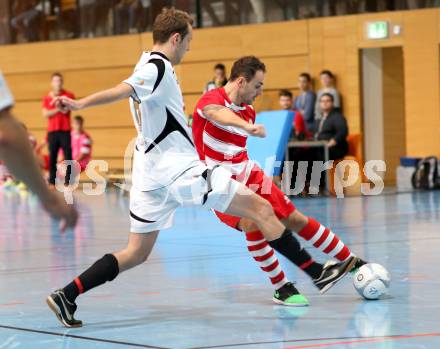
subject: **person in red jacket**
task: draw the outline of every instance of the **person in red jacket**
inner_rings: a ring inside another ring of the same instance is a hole
[[[53,101],[55,97],[65,96],[69,98],[75,98],[74,94],[63,89],[63,76],[59,73],[53,73],[51,81],[51,90],[43,99],[42,108],[43,106],[43,116],[47,118],[48,122],[48,131],[49,167],[49,185],[55,185],[57,165],[57,158],[59,150],[62,148],[65,160],[72,160],[71,137],[71,131],[70,110],[63,110],[60,105],[55,105]],[[65,184],[69,184],[70,178],[71,170],[69,166],[66,172],[65,180]]]

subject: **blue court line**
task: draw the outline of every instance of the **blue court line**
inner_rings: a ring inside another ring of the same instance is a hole
[[[120,345],[136,347],[152,349],[173,349],[171,348],[154,346],[150,345],[130,342],[119,341],[90,337],[55,332],[26,328],[16,327],[14,326],[0,325],[0,329],[12,330],[17,331],[27,332],[54,336],[61,337],[71,338],[90,341]]]

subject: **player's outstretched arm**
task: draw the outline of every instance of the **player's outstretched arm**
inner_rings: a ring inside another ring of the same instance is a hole
[[[203,113],[206,118],[214,121],[222,125],[227,126],[231,126],[240,128],[244,130],[253,136],[260,137],[265,137],[266,135],[265,129],[263,125],[253,124],[246,121],[237,116],[233,111],[226,107],[221,105],[210,104],[203,108]]]
[[[35,193],[41,201],[44,207],[54,219],[62,219],[62,228],[75,226],[77,219],[77,213],[75,209],[72,205],[68,205],[58,193],[49,189],[41,174],[33,152],[29,143],[28,137],[23,128],[12,116],[9,108],[0,111],[0,158],[14,177],[25,183],[31,191]]]
[[[125,83],[121,83],[116,86],[110,89],[104,90],[80,99],[76,100],[63,96],[58,97],[54,98],[52,103],[57,106],[61,108],[72,110],[78,110],[100,105],[113,103],[126,98],[130,97],[133,93],[133,88],[129,85]]]

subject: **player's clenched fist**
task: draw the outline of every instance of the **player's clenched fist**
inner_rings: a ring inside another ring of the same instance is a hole
[[[264,126],[260,124],[253,124],[249,123],[245,128],[246,131],[251,135],[256,137],[260,137],[262,138],[266,137],[266,131]]]

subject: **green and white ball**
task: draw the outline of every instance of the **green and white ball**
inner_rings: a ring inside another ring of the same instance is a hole
[[[379,264],[375,263],[369,263],[362,266],[358,269],[354,275],[353,280],[353,285],[360,295],[367,299],[372,300],[377,299],[388,292],[390,281],[390,274],[384,267]]]

